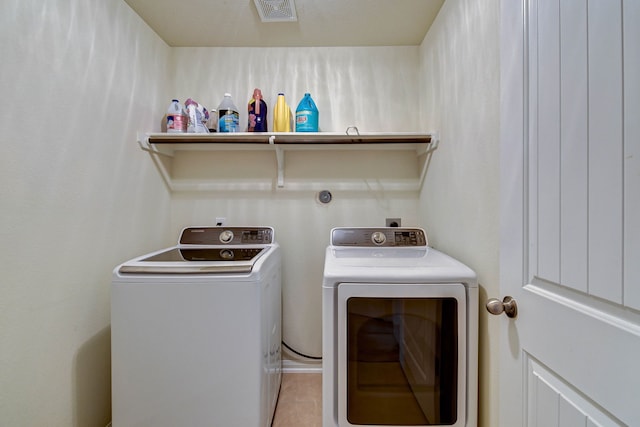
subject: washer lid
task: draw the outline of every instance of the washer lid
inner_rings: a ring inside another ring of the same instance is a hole
[[[212,274],[235,273],[247,273],[251,272],[255,263],[262,255],[268,251],[268,247],[175,247],[138,258],[123,264],[119,270],[120,273],[172,274]]]

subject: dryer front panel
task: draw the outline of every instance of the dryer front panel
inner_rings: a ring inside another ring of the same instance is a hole
[[[338,286],[337,317],[338,351],[337,359],[338,375],[338,418],[340,426],[464,426],[466,402],[466,292],[463,284],[410,284],[342,283]]]

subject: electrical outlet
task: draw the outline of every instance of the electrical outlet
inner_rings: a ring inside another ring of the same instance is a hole
[[[387,227],[401,227],[401,218],[386,218],[385,225]]]
[[[226,218],[224,217],[217,217],[216,216],[215,221],[216,226],[225,226],[226,224]]]

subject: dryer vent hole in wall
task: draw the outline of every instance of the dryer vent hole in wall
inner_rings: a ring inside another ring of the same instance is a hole
[[[317,195],[317,199],[320,203],[325,204],[329,204],[332,200],[332,196],[331,192],[327,190],[322,190],[324,191],[320,191]]]

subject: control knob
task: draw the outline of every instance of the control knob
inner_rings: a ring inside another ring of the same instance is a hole
[[[232,241],[234,236],[233,232],[230,230],[225,230],[221,232],[219,236],[219,240],[223,243],[228,243]]]
[[[371,239],[372,242],[377,245],[381,245],[385,243],[386,239],[386,235],[382,232],[378,231],[372,234]]]
[[[234,258],[234,254],[232,250],[228,249],[223,249],[220,253],[221,258],[225,260],[230,260]]]

